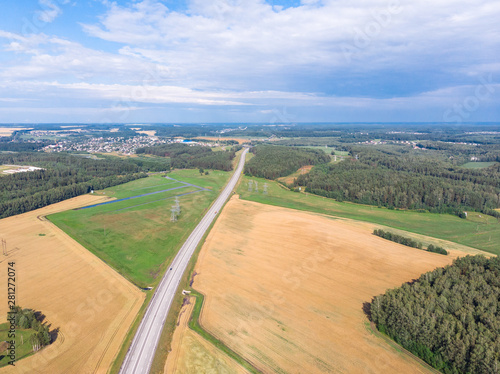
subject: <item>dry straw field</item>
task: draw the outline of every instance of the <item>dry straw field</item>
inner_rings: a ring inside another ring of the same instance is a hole
[[[16,297],[18,305],[42,311],[53,329],[59,329],[56,341],[51,345],[36,354],[17,362],[15,367],[10,366],[2,369],[2,373],[48,373],[52,374],[87,373],[106,373],[118,352],[127,332],[144,300],[144,294],[96,257],[44,218],[45,215],[98,202],[106,198],[86,195],[75,198],[34,211],[0,220],[0,237],[7,240],[8,256],[1,255],[0,261],[1,274],[7,274],[7,263],[15,260],[16,276]],[[0,300],[7,300],[7,277],[1,277],[0,282]],[[0,315],[3,322],[6,318],[7,303],[3,301],[0,305]]]
[[[264,372],[299,373],[429,373],[428,369],[394,348],[372,332],[363,309],[364,303],[371,301],[372,297],[417,277],[422,273],[450,263],[459,252],[455,251],[448,257],[403,246],[372,235],[373,225],[357,223],[314,214],[240,200],[234,197],[227,205],[203,247],[195,269],[197,273],[193,287],[206,295],[200,321],[206,329]]]

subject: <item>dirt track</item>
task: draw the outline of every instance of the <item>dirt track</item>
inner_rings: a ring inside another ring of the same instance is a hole
[[[372,297],[417,277],[422,273],[450,263],[455,256],[443,256],[396,244],[374,236],[371,229],[343,220],[338,220],[314,214],[254,203],[233,198],[227,205],[203,247],[195,270],[200,274],[195,278],[194,287],[206,295],[201,321],[204,327],[264,372],[311,373],[430,373],[427,369],[396,350],[370,332],[362,304],[371,301]]]
[[[0,220],[0,237],[7,239],[9,255],[0,257],[0,266],[2,274],[6,274],[8,262],[15,261],[16,277],[17,305],[42,311],[53,328],[59,328],[60,332],[57,339],[54,343],[37,354],[17,362],[16,366],[1,369],[1,373],[65,373],[106,373],[119,350],[124,338],[144,299],[144,294],[96,257],[44,218],[45,215],[102,201],[107,198],[85,195],[24,214]],[[0,280],[0,299],[7,300],[7,278],[3,276]],[[5,321],[7,302],[0,304],[0,317]]]

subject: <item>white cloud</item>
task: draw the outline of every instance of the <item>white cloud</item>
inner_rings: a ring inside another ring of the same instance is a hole
[[[500,3],[492,0],[469,2],[418,0],[411,2],[380,0],[302,0],[299,6],[286,8],[273,6],[262,0],[189,0],[186,12],[171,11],[164,2],[157,0],[136,0],[125,3],[100,0],[108,9],[96,22],[80,25],[89,37],[116,43],[116,50],[102,50],[88,47],[85,39],[78,41],[42,34],[22,35],[0,30],[0,38],[7,40],[3,50],[14,55],[15,59],[1,61],[0,87],[9,87],[4,94],[23,86],[27,97],[68,97],[76,99],[132,102],[140,106],[162,104],[183,105],[252,107],[263,115],[276,106],[291,106],[400,109],[416,107],[452,105],[474,88],[474,80],[479,76],[500,71],[496,53],[500,48],[500,35],[497,24],[500,17]],[[61,15],[63,0],[39,0],[46,12],[39,14],[46,23]],[[498,100],[498,95],[492,95],[489,100]]]
[[[213,85],[236,89],[258,81],[262,84],[275,82],[287,75],[297,75],[312,70],[322,73],[343,71],[362,73],[379,70],[434,69],[437,63],[446,69],[478,62],[486,56],[484,48],[500,49],[500,34],[493,31],[500,13],[500,4],[490,0],[480,0],[473,3],[458,3],[454,0],[402,2],[383,0],[348,0],[302,1],[301,6],[282,9],[275,8],[261,0],[236,1],[232,0],[192,0],[186,13],[171,12],[160,1],[146,0],[124,7],[113,3],[99,24],[86,24],[82,27],[91,36],[124,44],[121,53],[136,56],[155,63],[161,63],[180,74],[181,78],[207,87]]]
[[[54,21],[58,16],[62,14],[62,11],[60,7],[55,4],[52,0],[39,0],[39,4],[42,9],[42,10],[37,12],[39,20],[43,22],[50,23]]]

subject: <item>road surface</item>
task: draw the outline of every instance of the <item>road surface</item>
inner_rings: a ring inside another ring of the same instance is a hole
[[[179,284],[191,257],[204,235],[230,195],[240,177],[245,161],[245,156],[249,149],[244,149],[237,167],[229,182],[206,214],[190,235],[179,251],[177,255],[163,277],[149,304],[121,367],[120,374],[145,374],[149,373],[155,353],[167,315]]]

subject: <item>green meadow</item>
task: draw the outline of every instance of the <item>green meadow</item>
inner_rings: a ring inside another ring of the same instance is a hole
[[[15,339],[16,351],[16,361],[26,357],[33,353],[32,346],[29,341],[30,336],[36,331],[29,329],[20,329],[16,328],[16,335]],[[4,323],[0,325],[0,342],[9,341],[12,339],[8,337],[10,325],[10,323]],[[8,351],[0,352],[0,367],[7,366],[10,360],[11,360],[9,356],[7,356]]]
[[[496,164],[496,162],[469,162],[463,165],[462,166],[466,168],[473,169],[486,168]]]

